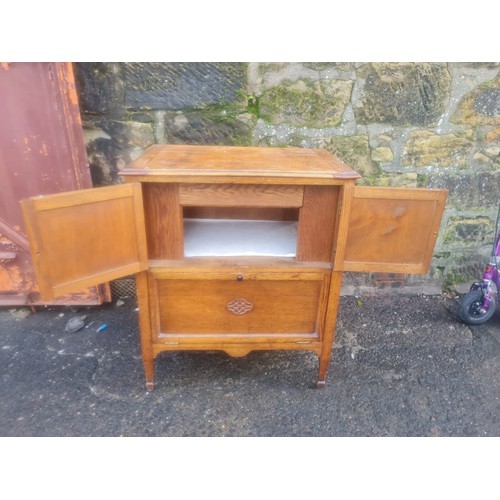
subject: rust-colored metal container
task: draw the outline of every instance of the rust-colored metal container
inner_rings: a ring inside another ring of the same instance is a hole
[[[0,305],[32,305],[47,304],[40,297],[34,274],[19,201],[27,197],[92,187],[91,179],[84,141],[73,71],[71,63],[49,63],[0,63]],[[109,285],[89,288],[59,299],[51,304],[68,304],[91,305],[110,300]]]

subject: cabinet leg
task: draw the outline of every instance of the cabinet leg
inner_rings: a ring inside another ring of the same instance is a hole
[[[141,344],[141,349],[144,369],[146,380],[146,388],[149,392],[153,390],[154,362],[154,355],[152,345],[152,335],[150,319],[150,309],[148,285],[148,276],[147,272],[141,272],[136,274],[136,279],[137,297],[139,309],[139,320]]]
[[[148,391],[152,391],[154,387],[153,377],[154,375],[154,359],[148,360],[150,359],[143,359],[143,363],[146,380],[146,390]]]
[[[326,383],[326,375],[328,368],[331,356],[331,348],[324,348],[319,357],[319,366],[317,384],[316,383],[317,388],[324,388]]]
[[[326,379],[326,375],[329,365],[331,357],[336,323],[339,304],[342,278],[342,271],[333,271],[330,286],[330,291],[328,300],[326,316],[323,333],[323,339],[321,351],[319,355],[319,367],[317,383],[317,388],[321,388],[325,387]]]

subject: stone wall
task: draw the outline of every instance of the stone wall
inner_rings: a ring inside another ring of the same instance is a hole
[[[87,147],[94,185],[118,183],[120,169],[154,143],[289,146],[324,148],[338,156],[364,176],[360,183],[370,185],[448,188],[449,196],[429,276],[347,275],[345,290],[355,293],[375,287],[400,287],[408,291],[452,289],[460,283],[480,277],[492,243],[496,211],[500,198],[500,63],[77,63],[76,72]]]

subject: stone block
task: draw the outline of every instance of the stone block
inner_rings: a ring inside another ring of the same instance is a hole
[[[184,113],[165,113],[165,135],[168,143],[177,144],[195,144],[245,146],[251,146],[252,140],[253,123],[257,119],[248,113],[236,114],[218,109],[210,109],[212,110],[195,111]]]
[[[116,143],[128,146],[136,146],[144,149],[155,143],[152,125],[149,123],[111,120],[104,120],[97,123]]]
[[[147,63],[121,63],[120,67],[124,88],[124,98],[127,108],[137,110],[149,109],[156,110],[182,110],[218,104],[230,104],[243,101],[246,93],[246,63],[217,63],[201,62],[157,63],[149,62]]]
[[[117,81],[110,64],[98,62],[81,62],[75,64],[75,77],[79,98],[80,109],[83,114],[87,113],[94,114],[115,114],[117,109],[121,108],[122,104],[119,93],[117,90]]]
[[[451,78],[446,66],[440,64],[422,63],[370,63],[359,67],[357,74],[366,81],[354,110],[357,122],[365,124],[372,123],[387,123],[406,126],[412,125],[421,126],[435,124],[444,113],[450,96]]]
[[[497,77],[494,81],[486,83],[475,89],[463,98],[451,120],[453,123],[462,124],[466,124],[474,126],[479,125],[500,125],[500,77]]]
[[[144,150],[138,147],[119,143],[112,139],[107,139],[103,137],[94,140],[87,145],[87,152],[92,180],[94,187],[116,184],[121,182],[119,175],[120,170],[125,167],[128,163],[137,158]]]
[[[474,217],[450,217],[443,235],[443,244],[447,247],[478,247],[492,242],[494,230],[492,221],[488,217],[482,216]]]
[[[379,173],[379,169],[371,158],[368,136],[364,135],[358,135],[356,136],[335,136],[325,139],[323,147],[339,158],[356,171],[363,176],[376,174]]]
[[[486,135],[486,140],[488,143],[493,142],[499,142],[500,144],[500,128],[496,128],[494,129],[489,131]]]
[[[292,83],[285,83],[271,88],[263,93],[259,100],[260,118],[275,125],[285,124],[297,127],[312,127],[321,128],[335,126],[341,123],[343,114],[347,105],[350,101],[352,86],[352,81],[340,80],[310,81],[299,80]]]
[[[490,163],[490,158],[486,155],[482,153],[478,152],[474,154],[473,159],[479,162],[486,163]]]
[[[497,157],[500,155],[500,146],[490,146],[485,149],[485,153],[492,156]]]
[[[495,206],[500,197],[500,171],[494,172],[466,173],[464,172],[458,173],[430,174],[427,180],[427,184],[428,188],[449,189],[447,205],[451,207],[456,207],[461,209],[480,208]]]
[[[310,69],[318,71],[335,70],[342,72],[351,72],[354,68],[354,63],[350,62],[304,62],[303,66]]]
[[[418,174],[414,172],[410,172],[402,174],[396,175],[390,177],[390,186],[397,187],[418,187]]]
[[[424,130],[420,130],[412,133],[405,145],[402,157],[402,162],[404,166],[422,167],[423,166],[459,166],[466,164],[467,154],[471,149],[472,143],[466,139],[457,137],[453,134],[440,135]]]
[[[498,62],[459,62],[455,63],[452,63],[455,65],[468,67],[480,70],[483,69],[494,69],[499,67],[500,63]]]
[[[393,152],[392,151],[390,147],[382,146],[373,150],[371,154],[371,159],[376,162],[391,162],[394,158]]]
[[[130,113],[128,117],[130,121],[146,123],[150,123],[154,122],[154,117],[152,113],[142,112],[132,112],[134,113]]]
[[[377,137],[378,141],[385,143],[391,142],[394,138],[393,137],[386,134],[382,134]]]
[[[478,250],[481,247],[474,245],[466,247],[453,246],[446,252],[436,252],[433,258],[433,265],[429,274],[430,278],[436,281],[441,281],[444,290],[458,291],[460,288],[464,291],[468,291],[469,287],[466,286],[458,288],[457,285],[461,283],[466,283],[472,280],[478,280],[482,275],[485,265],[488,261],[488,249],[484,247],[484,251]]]

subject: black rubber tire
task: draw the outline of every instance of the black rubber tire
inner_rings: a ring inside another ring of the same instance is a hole
[[[482,314],[479,310],[483,300],[483,293],[479,290],[471,291],[464,295],[462,297],[460,301],[460,309],[459,313],[462,320],[466,323],[472,325],[476,325],[483,324],[491,318],[495,311],[495,301],[493,296],[492,296],[488,310]]]

